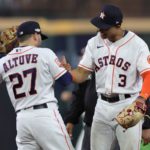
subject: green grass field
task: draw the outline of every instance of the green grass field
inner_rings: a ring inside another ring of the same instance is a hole
[[[146,145],[141,144],[141,149],[139,150],[150,150],[150,144]]]

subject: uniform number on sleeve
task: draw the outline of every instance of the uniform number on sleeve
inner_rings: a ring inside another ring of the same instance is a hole
[[[119,81],[118,86],[123,87],[127,86],[126,85],[126,82],[127,76],[123,74],[121,74],[119,75],[120,83]]]
[[[26,89],[29,93],[31,95],[38,93],[37,92],[35,88],[36,74],[37,70],[36,72],[36,68],[30,68],[32,69],[25,70],[21,73],[23,74],[17,73],[16,73],[9,75],[9,78],[12,83],[14,81],[18,83],[13,84],[13,92],[16,99],[25,97],[26,96],[26,92],[17,92],[17,88],[19,91],[20,87],[21,89],[24,83],[26,79],[27,80],[29,79],[25,78],[30,75],[31,77],[30,85],[30,89]]]

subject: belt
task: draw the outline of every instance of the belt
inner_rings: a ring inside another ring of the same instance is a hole
[[[22,109],[16,111],[16,113],[20,112],[22,110],[26,110],[32,108],[34,110],[35,109],[39,109],[48,108],[48,107],[47,103],[42,104],[36,105]]]
[[[99,94],[101,95],[101,99],[110,103],[118,102],[118,101],[129,98],[132,96],[129,94],[115,94],[112,96],[104,94]]]

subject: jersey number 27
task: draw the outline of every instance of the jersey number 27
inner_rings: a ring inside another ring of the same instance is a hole
[[[12,82],[16,79],[17,79],[17,83],[13,85],[13,92],[16,99],[25,97],[26,95],[26,93],[24,92],[21,93],[17,92],[17,88],[18,89],[22,87],[24,83],[22,82],[24,81],[26,77],[30,75],[31,77],[30,87],[29,92],[30,95],[36,94],[37,92],[35,88],[36,74],[37,71],[36,68],[30,68],[32,69],[25,70],[21,73],[23,74],[17,73],[16,73],[9,75],[10,81]]]

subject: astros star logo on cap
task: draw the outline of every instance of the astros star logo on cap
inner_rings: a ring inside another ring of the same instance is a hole
[[[105,15],[104,12],[101,12],[100,14],[100,18],[103,19],[104,19]]]

